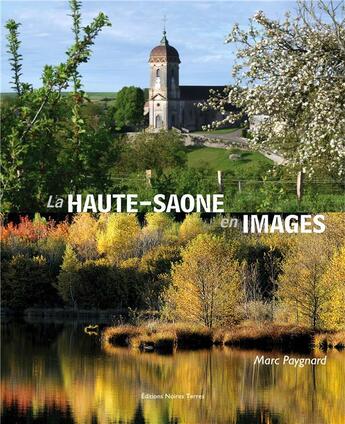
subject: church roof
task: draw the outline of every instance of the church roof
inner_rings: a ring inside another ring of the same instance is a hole
[[[224,86],[180,86],[180,99],[183,100],[207,100],[210,96],[210,90],[221,91],[226,87]]]
[[[172,46],[170,46],[166,36],[166,31],[164,30],[162,39],[161,40],[160,45],[157,46],[152,49],[150,55],[149,62],[156,61],[164,61],[175,62],[180,63],[180,60],[178,51]]]

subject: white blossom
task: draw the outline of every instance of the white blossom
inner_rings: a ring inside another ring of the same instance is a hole
[[[226,88],[223,93],[214,93],[202,109],[212,108],[224,112],[229,104],[236,106],[237,110],[226,114],[223,121],[214,123],[214,127],[227,123],[233,123],[244,117],[249,119],[255,115],[264,115],[268,118],[262,121],[252,130],[253,144],[277,150],[287,158],[289,163],[300,168],[305,167],[309,174],[322,167],[332,171],[336,170],[340,177],[345,175],[345,39],[344,0],[340,2],[336,8],[332,2],[326,4],[320,0],[317,5],[300,3],[299,16],[294,18],[287,14],[283,22],[270,19],[260,10],[249,21],[249,29],[243,30],[236,23],[225,41],[240,44],[237,54],[237,62],[233,69],[235,84]]]

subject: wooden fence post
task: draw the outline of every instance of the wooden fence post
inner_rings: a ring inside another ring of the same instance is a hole
[[[303,171],[299,171],[297,175],[297,183],[296,190],[297,198],[298,202],[300,202],[302,198],[303,194],[304,178],[304,173]]]
[[[145,171],[146,183],[147,186],[150,187],[151,187],[151,183],[152,171],[153,170],[149,169]]]
[[[218,188],[219,192],[223,192],[224,187],[223,184],[223,180],[222,171],[218,170],[217,172],[217,176]]]
[[[242,191],[242,183],[239,179],[238,184],[238,192],[241,193]]]

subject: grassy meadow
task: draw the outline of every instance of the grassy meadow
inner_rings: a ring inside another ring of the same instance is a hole
[[[115,100],[116,94],[115,92],[88,92],[87,95],[91,101],[95,103],[112,102]]]
[[[189,167],[198,168],[206,168],[215,171],[221,170],[222,171],[228,171],[239,176],[245,174],[257,174],[264,171],[266,169],[268,170],[274,163],[258,152],[252,151],[247,151],[235,148],[227,149],[207,147],[196,147],[192,146],[187,149],[188,165]],[[240,158],[233,160],[228,157],[233,154],[240,155]]]

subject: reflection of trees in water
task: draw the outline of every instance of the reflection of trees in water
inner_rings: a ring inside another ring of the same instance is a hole
[[[277,414],[272,413],[262,408],[263,409],[253,412],[250,410],[243,412],[238,412],[236,419],[236,424],[282,424],[283,422],[281,416]]]
[[[71,415],[76,423],[124,423],[147,424],[232,423],[248,423],[294,424],[299,422],[333,424],[343,423],[345,418],[344,392],[345,370],[343,365],[344,353],[334,352],[329,355],[327,367],[315,367],[295,368],[287,366],[260,366],[252,364],[257,352],[228,349],[181,352],[174,355],[141,354],[131,350],[105,345],[101,351],[98,337],[91,337],[83,333],[82,329],[76,327],[66,329],[46,345],[42,342],[36,346],[33,342],[35,336],[13,329],[8,331],[4,345],[3,398],[6,408],[16,401],[21,408],[30,410],[33,404],[37,405],[36,410],[53,407]],[[141,400],[142,393],[204,394],[205,400]]]
[[[61,410],[58,406],[54,405],[48,408],[45,404],[40,410],[38,415],[37,413],[31,405],[25,410],[25,414],[23,414],[23,410],[20,408],[16,402],[4,406],[2,412],[2,423],[13,423],[20,424],[24,423],[37,424],[53,423],[60,424],[74,424],[74,420],[71,412],[69,408],[65,410]]]
[[[59,334],[63,331],[64,327],[62,324],[34,324],[23,321],[17,321],[13,322],[9,322],[1,325],[1,338],[8,343],[14,342],[18,348],[23,345],[26,347],[33,346],[36,348],[41,347],[45,349],[50,348],[52,344],[56,341]]]
[[[7,373],[14,373],[19,377],[21,381],[29,379],[38,373],[43,374],[45,377],[54,381],[59,378],[59,371],[56,365],[57,358],[56,343],[57,339],[63,328],[61,325],[34,325],[23,322],[16,322],[6,324],[1,326],[1,333],[2,345],[1,349],[2,357],[2,377],[6,377]]]

